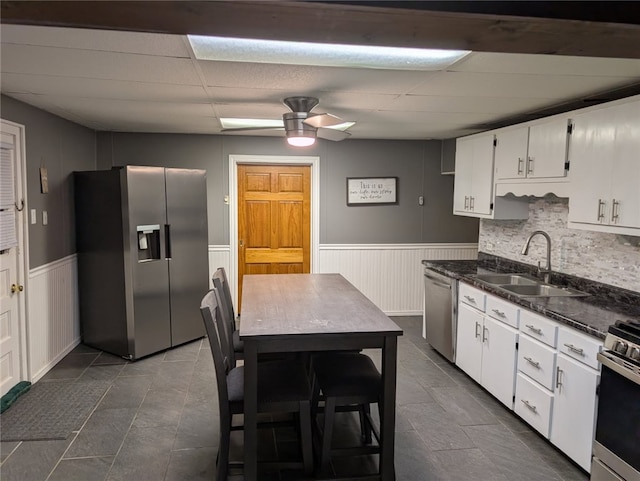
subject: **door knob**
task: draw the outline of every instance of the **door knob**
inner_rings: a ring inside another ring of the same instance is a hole
[[[11,293],[21,292],[24,290],[24,286],[22,285],[12,284],[11,287]]]

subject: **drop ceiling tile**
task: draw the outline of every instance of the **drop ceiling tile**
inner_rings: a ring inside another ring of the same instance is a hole
[[[408,112],[471,113],[510,114],[543,108],[549,105],[549,99],[531,98],[497,97],[469,96],[417,95],[406,95],[398,98],[384,110],[403,111]]]
[[[35,46],[104,51],[175,57],[189,58],[189,50],[185,44],[186,36],[135,32],[53,27],[47,27],[16,25],[3,25],[0,35],[3,44],[21,44]]]
[[[486,52],[474,52],[448,69],[450,71],[488,73],[508,73],[513,74],[586,76],[609,77],[640,77],[640,59],[626,59],[585,57],[550,55],[516,54]]]
[[[288,92],[286,96],[307,95],[311,92],[318,92],[339,90],[353,92],[388,93],[404,93],[430,77],[434,73],[426,72],[378,70],[374,69],[358,69],[331,67],[299,66],[252,63],[197,61],[201,67],[208,86],[217,87],[263,88]]]
[[[154,83],[168,83],[188,85],[202,85],[190,59],[185,59],[144,55],[33,46],[2,44],[1,69],[3,73],[15,73],[118,80],[139,81]]]
[[[2,73],[2,92],[28,92],[36,94],[104,99],[162,101],[169,102],[179,101],[192,102],[208,102],[208,97],[203,87],[199,86],[113,80],[24,74]]]
[[[620,87],[634,83],[637,79],[622,77],[593,77],[562,75],[495,74],[491,73],[456,72],[444,72],[414,89],[410,93],[420,95],[465,96],[531,98],[562,100],[568,100],[595,93]]]

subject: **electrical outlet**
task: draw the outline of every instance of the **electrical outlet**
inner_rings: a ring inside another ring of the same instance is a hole
[[[424,198],[423,196],[419,196],[418,200],[418,204],[419,206],[423,206],[424,204]]]
[[[42,215],[42,221],[43,225],[47,225],[48,223],[48,214],[46,210],[43,210]]]
[[[30,212],[30,220],[32,225],[37,223],[37,213],[36,209],[31,209]]]

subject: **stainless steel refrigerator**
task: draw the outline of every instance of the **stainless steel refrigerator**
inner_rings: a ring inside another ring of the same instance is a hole
[[[103,171],[74,172],[79,296],[82,339],[85,344],[133,360],[203,337],[205,333],[199,309],[201,299],[209,288],[207,211],[206,204],[206,172],[201,170],[135,166],[126,166]]]

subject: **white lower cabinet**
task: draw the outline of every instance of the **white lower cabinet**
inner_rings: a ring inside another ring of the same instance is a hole
[[[596,392],[599,382],[599,372],[591,368],[573,360],[563,354],[559,354],[557,360],[557,373],[556,386],[554,392],[554,404],[552,417],[550,438],[551,442],[564,452],[586,471],[590,471],[592,448],[594,436],[597,396]]]
[[[599,383],[599,365],[595,357],[603,345],[600,340],[538,314],[488,294],[478,289],[460,282],[459,289],[458,324],[456,351],[456,364],[489,392],[549,440],[586,471],[590,472],[597,402],[597,387]]]
[[[518,333],[516,329],[484,313],[484,297],[486,296],[486,305],[491,305],[492,297],[462,283],[460,283],[460,300],[458,312],[458,325],[456,349],[456,364],[471,377],[512,410],[515,386],[516,361]]]
[[[518,356],[518,372],[516,384],[515,412],[585,470],[590,471],[597,401],[596,389],[599,382],[598,364],[595,358],[602,345],[600,340],[559,324],[535,313],[523,310],[521,314],[519,351]]]

